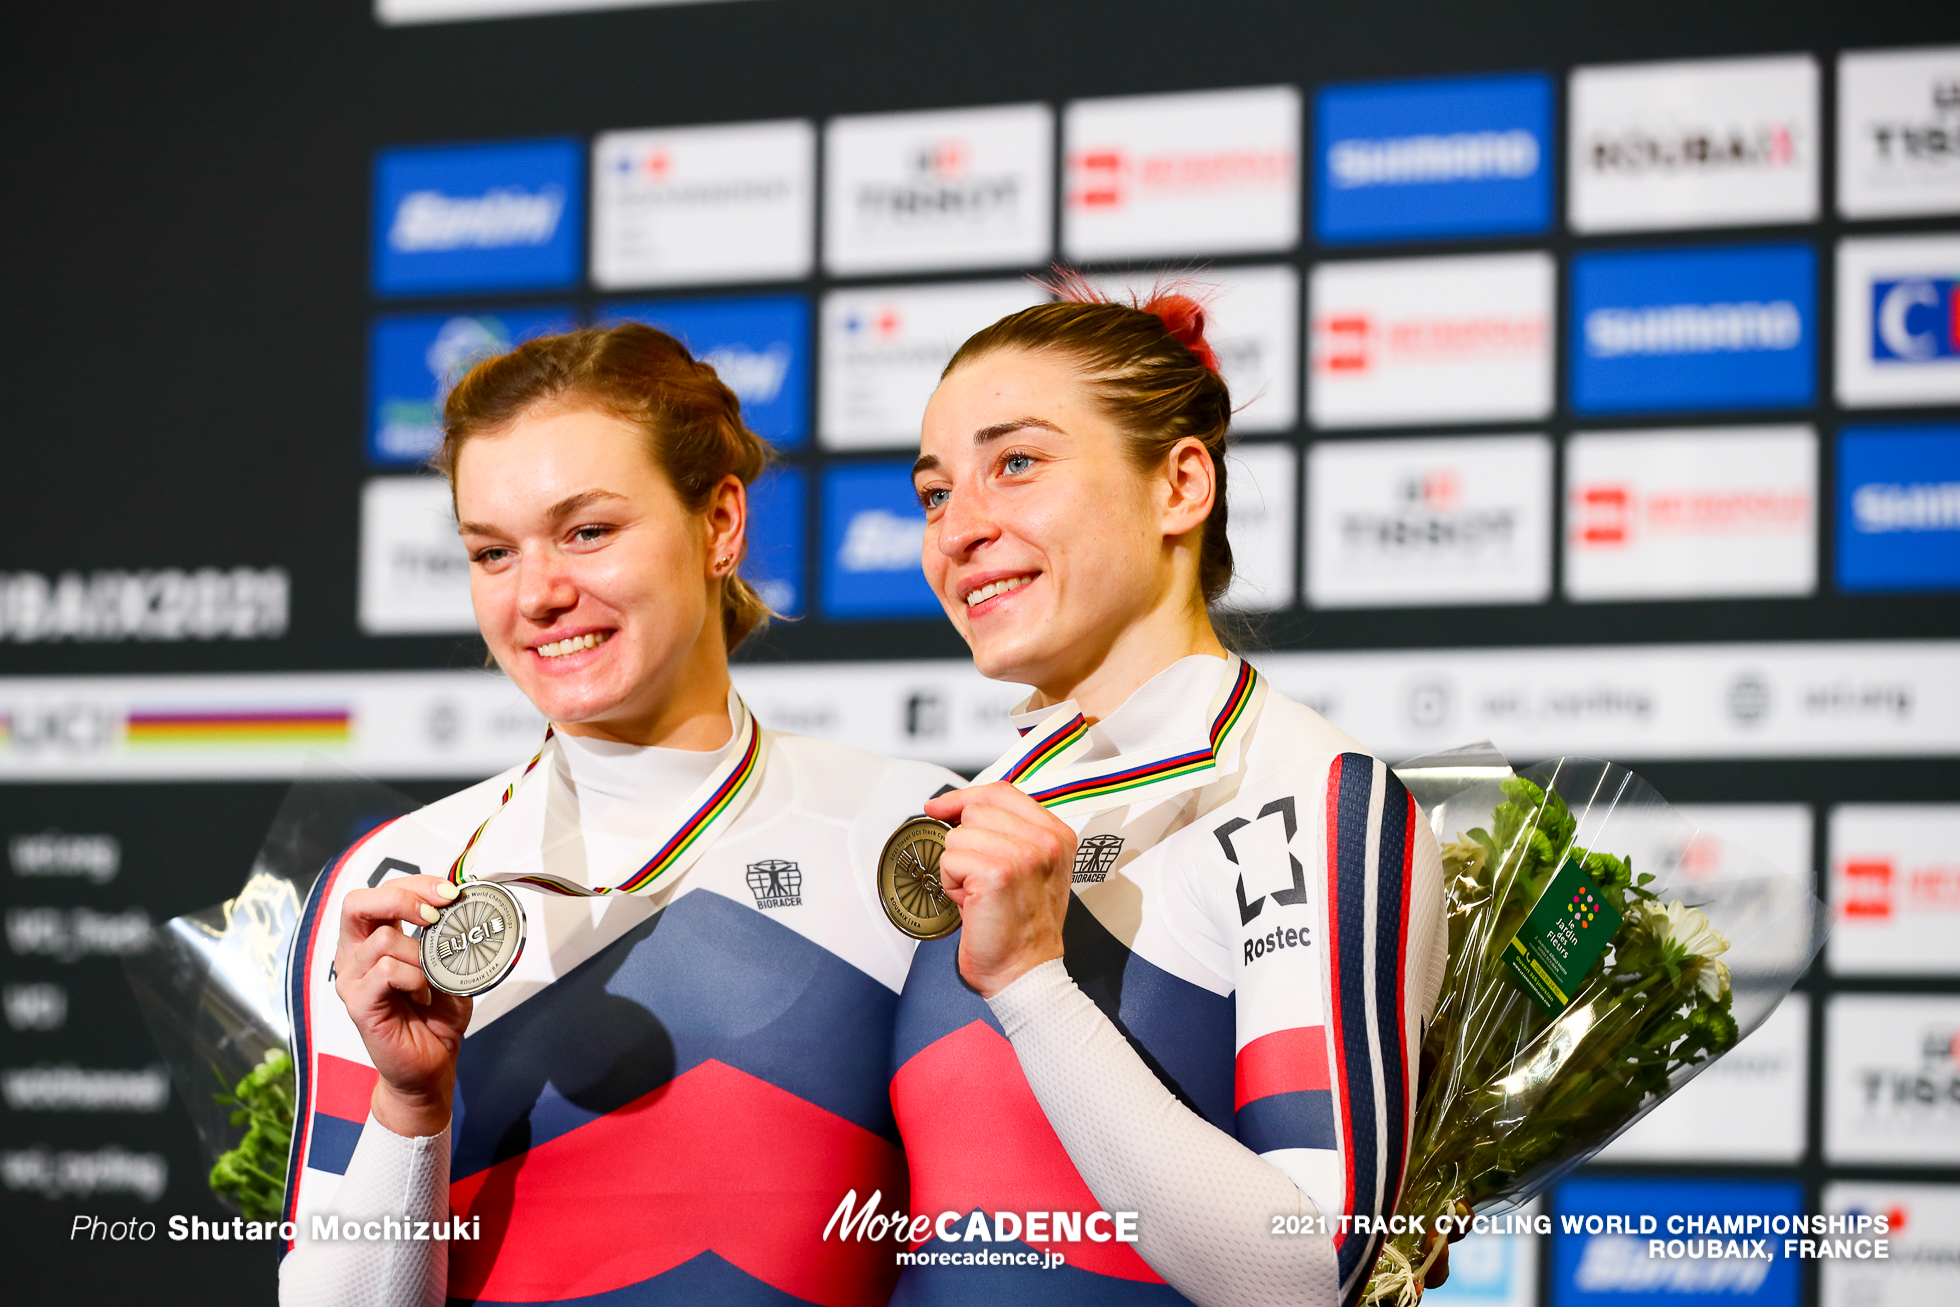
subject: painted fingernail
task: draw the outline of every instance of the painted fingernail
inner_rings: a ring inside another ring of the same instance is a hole
[[[429,924],[434,924],[439,921],[441,915],[435,907],[427,904],[421,904],[420,909],[423,920]]]
[[[460,893],[460,887],[446,880],[438,884],[437,891],[441,897],[447,900],[454,900]]]

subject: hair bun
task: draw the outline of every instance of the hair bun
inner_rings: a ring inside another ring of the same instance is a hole
[[[1173,292],[1159,294],[1138,307],[1162,320],[1172,336],[1187,348],[1206,368],[1215,373],[1222,372],[1215,352],[1204,338],[1206,320],[1204,306],[1189,295]]]

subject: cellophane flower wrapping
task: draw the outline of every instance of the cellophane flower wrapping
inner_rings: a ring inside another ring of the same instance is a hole
[[[1743,848],[1697,830],[1636,774],[1610,761],[1562,757],[1513,774],[1490,746],[1475,746],[1398,768],[1427,809],[1443,852],[1451,956],[1436,1011],[1425,1031],[1417,1112],[1398,1212],[1435,1230],[1440,1217],[1508,1212],[1522,1206],[1590,1158],[1761,1024],[1794,985],[1821,945],[1827,916],[1807,882]],[[1532,990],[1513,970],[1522,946],[1548,917],[1532,915],[1556,879],[1560,893],[1547,909],[1572,917],[1566,935],[1582,935],[1584,921],[1611,931],[1604,949],[1566,988]],[[1435,1237],[1411,1232],[1388,1240],[1366,1301],[1404,1307],[1417,1301]]]
[[[224,1205],[251,1220],[278,1219],[293,1124],[295,1082],[286,981],[302,906],[322,866],[366,831],[418,805],[392,789],[323,763],[312,765],[285,798],[238,894],[214,906],[171,919],[156,932],[148,949],[125,957],[125,971],[141,1012],[197,1132],[213,1191]]]

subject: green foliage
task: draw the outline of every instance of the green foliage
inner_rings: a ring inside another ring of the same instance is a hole
[[[231,1198],[247,1220],[277,1220],[283,1206],[286,1170],[294,1116],[296,1088],[293,1059],[284,1048],[275,1048],[227,1094],[214,1094],[215,1102],[233,1107],[230,1123],[249,1127],[239,1146],[218,1157],[208,1181],[214,1193]]]

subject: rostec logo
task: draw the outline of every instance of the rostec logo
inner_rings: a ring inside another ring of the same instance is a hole
[[[782,448],[797,447],[807,439],[807,399],[810,370],[810,305],[800,296],[763,297],[609,305],[602,314],[602,321],[636,320],[652,325],[679,338],[701,362],[708,364],[741,401],[743,419],[750,429]]]
[[[1570,514],[1565,574],[1568,596],[1578,600],[1809,593],[1815,586],[1816,436],[1807,426],[1577,434],[1570,440],[1566,462]]]
[[[569,309],[442,315],[393,316],[377,319],[370,331],[368,458],[376,467],[419,467],[427,464],[441,442],[438,409],[451,386],[469,366],[535,336],[570,330],[574,320]]]
[[[1846,406],[1960,402],[1960,238],[1949,236],[1854,239],[1841,242],[1838,255],[1838,394]]]
[[[1313,270],[1310,286],[1311,373],[1310,416],[1317,427],[1540,418],[1552,408],[1554,264],[1544,253],[1527,253],[1407,260],[1320,263]]]
[[[807,120],[603,133],[594,143],[592,274],[595,284],[610,289],[655,285],[799,279],[810,274],[814,250],[815,130]]]
[[[1840,56],[1838,86],[1839,108],[1838,141],[1839,208],[1849,218],[1960,212],[1960,46],[1887,51],[1848,53]]]
[[[383,295],[568,286],[578,280],[582,147],[574,140],[552,140],[489,145],[401,148],[383,151],[375,161],[374,285]]]
[[[1570,222],[1583,232],[1813,220],[1818,206],[1818,68],[1807,55],[1577,68],[1572,75],[1570,98]]]
[[[1960,427],[1847,427],[1839,436],[1837,481],[1839,502],[1836,549],[1839,587],[1851,591],[1960,589]]]
[[[1320,607],[1536,602],[1549,592],[1551,447],[1541,435],[1315,443],[1308,451],[1308,599]]]
[[[1281,86],[1210,92],[1084,100],[1069,104],[1064,118],[1065,176],[1064,246],[1072,259],[1100,259],[1289,248],[1298,241],[1299,225],[1300,96],[1293,87]]]
[[[830,272],[845,273],[1037,263],[1051,254],[1052,114],[1046,105],[1032,104],[967,110],[837,118],[826,127],[825,263]]]
[[[1804,406],[1813,401],[1815,385],[1814,296],[1815,254],[1806,244],[1717,249],[1595,252],[1575,256],[1572,277],[1572,403],[1581,413]]]
[[[909,463],[883,463],[836,466],[823,473],[823,532],[822,607],[833,618],[909,617],[941,614],[939,602],[925,581],[920,563],[925,520],[914,493]]]
[[[1552,220],[1549,151],[1552,97],[1550,80],[1536,74],[1512,77],[1443,79],[1324,88],[1316,102],[1316,233],[1329,243],[1546,230]]]
[[[823,369],[819,397],[819,429],[823,444],[834,449],[916,446],[920,421],[945,364],[959,345],[977,330],[1040,299],[1039,293],[1023,280],[839,290],[826,295],[820,313]]]

